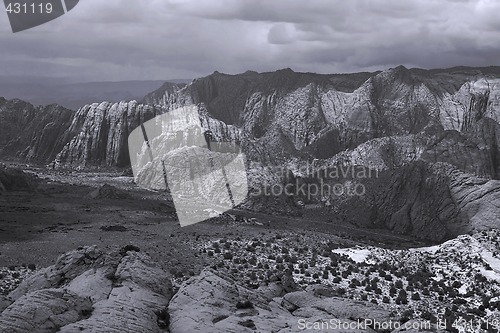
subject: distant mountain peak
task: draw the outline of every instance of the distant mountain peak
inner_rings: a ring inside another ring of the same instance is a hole
[[[408,71],[408,67],[407,69],[404,65],[400,65],[394,68],[393,69],[397,71]]]
[[[396,67],[388,69],[374,76],[375,81],[381,80],[385,82],[393,84],[397,82],[409,85],[413,85],[418,80],[409,69],[402,65]]]

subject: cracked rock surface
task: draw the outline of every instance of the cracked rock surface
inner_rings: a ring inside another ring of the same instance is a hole
[[[133,251],[104,253],[95,247],[85,247],[62,255],[53,266],[41,270],[29,277],[15,290],[10,294],[6,302],[10,303],[0,315],[0,332],[10,333],[37,332],[160,332],[164,330],[159,327],[157,313],[165,309],[172,295],[171,275],[161,269],[144,253]]]
[[[303,291],[289,293],[282,297],[271,297],[266,293],[245,288],[211,270],[205,270],[198,276],[192,278],[185,283],[171,300],[169,307],[171,332],[179,333],[198,332],[216,333],[229,332],[272,332],[281,333],[302,332],[298,324],[300,319],[312,322],[328,319],[338,320],[339,323],[351,323],[352,319],[373,317],[382,318],[389,318],[389,313],[383,309],[373,304],[334,297],[317,297],[310,293]],[[374,332],[373,330],[360,328],[345,332]]]

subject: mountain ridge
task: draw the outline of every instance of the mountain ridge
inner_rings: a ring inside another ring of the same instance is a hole
[[[335,75],[293,72],[290,68],[268,73],[247,72],[233,75],[216,72],[185,85],[168,83],[143,98],[144,105],[136,101],[112,103],[105,102],[86,105],[61,122],[47,120],[42,127],[27,127],[24,140],[12,140],[2,154],[10,154],[29,161],[41,161],[57,168],[112,167],[124,168],[130,166],[127,139],[129,133],[142,123],[159,115],[184,106],[197,105],[202,124],[211,130],[216,141],[237,141],[247,157],[250,191],[267,186],[266,182],[288,185],[287,173],[275,174],[276,169],[289,169],[291,165],[312,162],[329,167],[337,164],[383,171],[383,179],[335,179],[343,183],[356,181],[366,187],[368,196],[343,198],[314,196],[307,198],[251,198],[286,211],[301,211],[293,206],[299,201],[314,205],[329,204],[332,211],[346,212],[345,217],[366,228],[381,227],[431,241],[441,241],[459,234],[493,226],[498,212],[490,205],[499,196],[500,158],[500,76],[498,67],[480,69],[458,68],[446,70],[424,71],[399,66],[382,72]],[[0,115],[16,114],[16,104],[20,111],[33,108],[19,102],[9,103],[3,99]],[[319,182],[324,180],[305,175],[294,175],[304,182]],[[459,182],[466,179],[478,183],[474,191]],[[440,172],[438,166],[443,163],[457,172]],[[417,196],[406,184],[407,180],[422,193]],[[360,207],[352,216],[348,214],[351,207]],[[1,125],[9,127],[9,117]],[[258,166],[272,166],[269,171]],[[56,111],[52,118],[61,118]],[[251,203],[248,207],[262,207]],[[45,152],[49,142],[51,150]]]

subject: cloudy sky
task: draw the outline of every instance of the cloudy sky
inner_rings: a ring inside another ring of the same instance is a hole
[[[216,70],[227,73],[239,73],[247,70],[268,71],[289,67],[297,71],[332,73],[383,69],[402,64],[409,67],[438,68],[465,65],[475,66],[500,65],[500,0],[233,0],[80,0],[79,5],[66,15],[39,27],[15,34],[11,32],[6,13],[0,13],[0,75],[26,75],[60,77],[79,81],[192,78],[206,75]]]

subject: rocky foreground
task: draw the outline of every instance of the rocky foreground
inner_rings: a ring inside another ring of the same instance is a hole
[[[170,275],[137,248],[129,246],[106,253],[94,246],[81,248],[61,256],[54,265],[38,271],[26,279],[5,298],[0,301],[0,332],[37,332],[145,332],[299,332],[304,330],[306,324],[320,323],[325,320],[336,325],[352,325],[367,318],[375,318],[380,321],[391,321],[391,313],[376,304],[332,296],[319,286],[306,290],[296,290],[293,281],[288,280],[286,273],[281,280],[255,290],[249,289],[214,271],[208,269],[184,282],[175,293]],[[369,327],[362,326],[343,332],[376,332]]]

